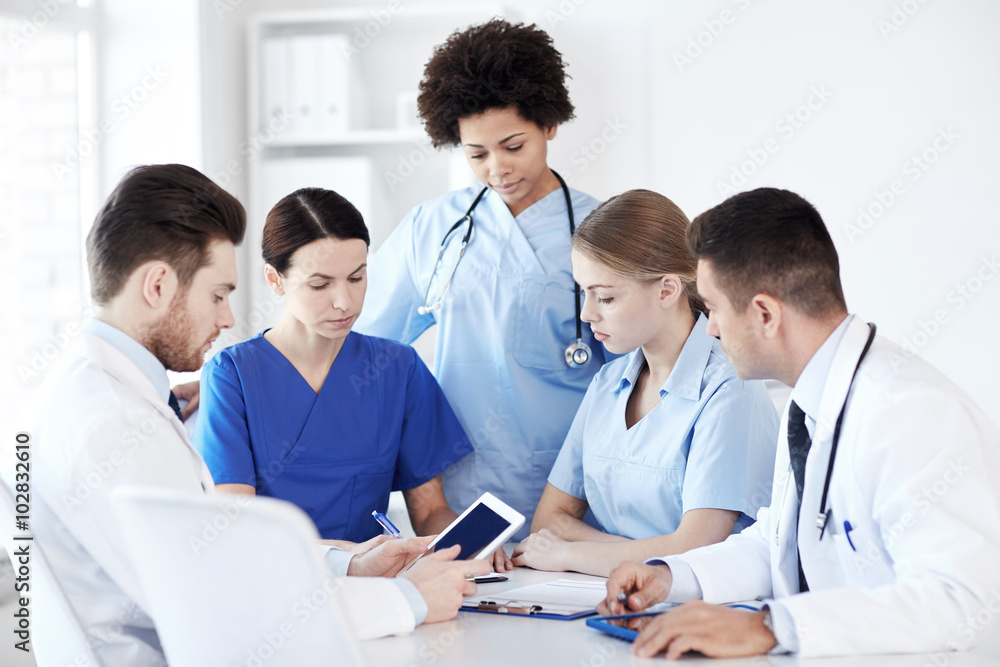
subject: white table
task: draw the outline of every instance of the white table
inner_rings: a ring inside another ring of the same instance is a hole
[[[376,667],[432,666],[437,667],[520,667],[537,665],[547,667],[607,667],[619,665],[647,666],[667,662],[662,657],[652,660],[638,658],[630,654],[631,644],[586,626],[584,619],[566,621],[466,612],[460,612],[454,621],[422,626],[407,636],[385,638],[362,643],[362,651],[367,664]],[[781,667],[801,664],[812,667],[995,667],[1000,664],[1000,657],[989,657],[967,652],[936,655],[903,655],[854,658],[800,659],[789,656],[760,656],[752,658],[720,660],[687,656],[681,662],[702,662],[723,667]],[[488,598],[503,590],[560,579],[596,580],[600,578],[572,573],[550,573],[518,568],[509,574],[510,581],[480,585],[477,596]]]

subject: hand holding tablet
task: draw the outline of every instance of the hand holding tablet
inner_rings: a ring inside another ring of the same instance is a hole
[[[521,527],[525,520],[521,514],[489,493],[485,493],[459,516],[427,546],[429,551],[444,549],[457,544],[462,549],[455,560],[479,560],[489,556]],[[420,559],[420,556],[403,569],[404,573]]]

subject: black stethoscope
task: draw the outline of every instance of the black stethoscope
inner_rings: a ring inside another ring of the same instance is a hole
[[[474,225],[472,213],[489,188],[483,187],[462,218],[449,228],[442,241],[435,265],[424,294],[422,304],[417,310],[419,314],[423,315],[441,308],[443,300],[451,284],[453,277],[470,241]],[[574,281],[576,333],[576,341],[567,347],[565,353],[566,363],[572,368],[582,368],[588,364],[592,355],[591,348],[582,340],[582,324],[580,298],[580,286]],[[467,223],[467,229],[462,239],[457,257],[437,297],[432,303],[428,304],[428,299],[433,282],[439,268],[450,237],[459,227]],[[575,232],[575,218],[569,189],[564,179],[552,169],[553,175],[557,178],[564,193],[567,209],[571,237]]]
[[[870,348],[876,335],[876,324],[868,323],[870,331],[865,345],[852,375],[844,402],[835,425],[831,449],[820,506],[821,511],[817,516],[817,526],[820,530],[819,540],[822,540],[831,513],[827,507],[827,500],[842,424],[851,390],[859,368]]]

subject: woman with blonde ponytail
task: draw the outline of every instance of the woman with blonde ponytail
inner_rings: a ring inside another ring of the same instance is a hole
[[[532,534],[514,550],[514,564],[547,570],[570,570],[607,576],[620,562],[674,554],[719,541],[753,523],[758,509],[769,504],[778,418],[762,383],[741,381],[714,338],[706,333],[707,317],[695,286],[696,264],[685,243],[688,218],[670,199],[649,190],[632,190],[607,200],[590,214],[572,236],[572,273],[586,295],[581,317],[609,352],[625,355],[605,365],[592,380],[551,473],[531,525]],[[589,508],[598,527],[583,520]]]

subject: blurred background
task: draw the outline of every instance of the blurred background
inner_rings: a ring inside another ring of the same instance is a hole
[[[219,340],[215,349],[248,337],[276,321],[282,307],[264,289],[258,243],[265,213],[278,198],[301,186],[320,186],[341,191],[365,213],[376,248],[412,206],[473,179],[461,155],[429,149],[414,109],[418,81],[432,48],[451,33],[497,15],[538,25],[550,33],[568,65],[576,119],[561,127],[550,147],[550,164],[575,187],[602,198],[636,187],[655,189],[676,201],[691,217],[740,190],[769,185],[794,190],[818,206],[839,249],[849,308],[879,326],[880,332],[926,358],[966,389],[992,418],[1000,422],[1000,395],[993,383],[1000,374],[1000,217],[993,189],[1000,180],[1000,40],[1000,3],[990,0],[844,0],[817,4],[790,0],[711,0],[676,2],[625,0],[512,0],[501,3],[335,0],[0,0],[0,263],[6,274],[0,296],[0,417],[5,447],[13,443],[19,412],[79,331],[78,322],[89,313],[83,241],[99,206],[126,170],[141,163],[182,162],[205,172],[246,204],[251,219],[247,241],[239,251],[240,287],[232,298],[238,325]],[[417,346],[430,362],[432,346],[422,339]]]
[[[430,149],[414,111],[418,81],[433,47],[455,30],[497,15],[538,25],[550,33],[567,62],[576,116],[550,144],[550,164],[576,187],[601,198],[638,186],[663,192],[693,217],[734,192],[766,185],[794,189],[819,207],[840,251],[849,306],[888,336],[936,364],[1000,422],[1000,400],[993,384],[1000,366],[995,343],[1000,322],[1000,230],[992,189],[1000,178],[1000,41],[1000,4],[986,0],[851,0],[834,3],[742,0],[687,2],[552,0],[478,4],[470,2],[253,0],[1,0],[0,5],[0,260],[8,275],[0,297],[2,364],[0,415],[11,434],[15,416],[72,339],[88,309],[83,240],[100,204],[126,170],[140,163],[183,162],[202,170],[243,201],[251,217],[248,238],[240,252],[241,286],[232,298],[238,325],[217,341],[217,348],[244,339],[275,321],[281,307],[264,288],[258,242],[264,214],[277,199],[298,187],[313,185],[339,190],[358,205],[372,229],[374,249],[411,207],[473,178],[460,155]],[[428,357],[433,348],[421,340],[417,347]]]

